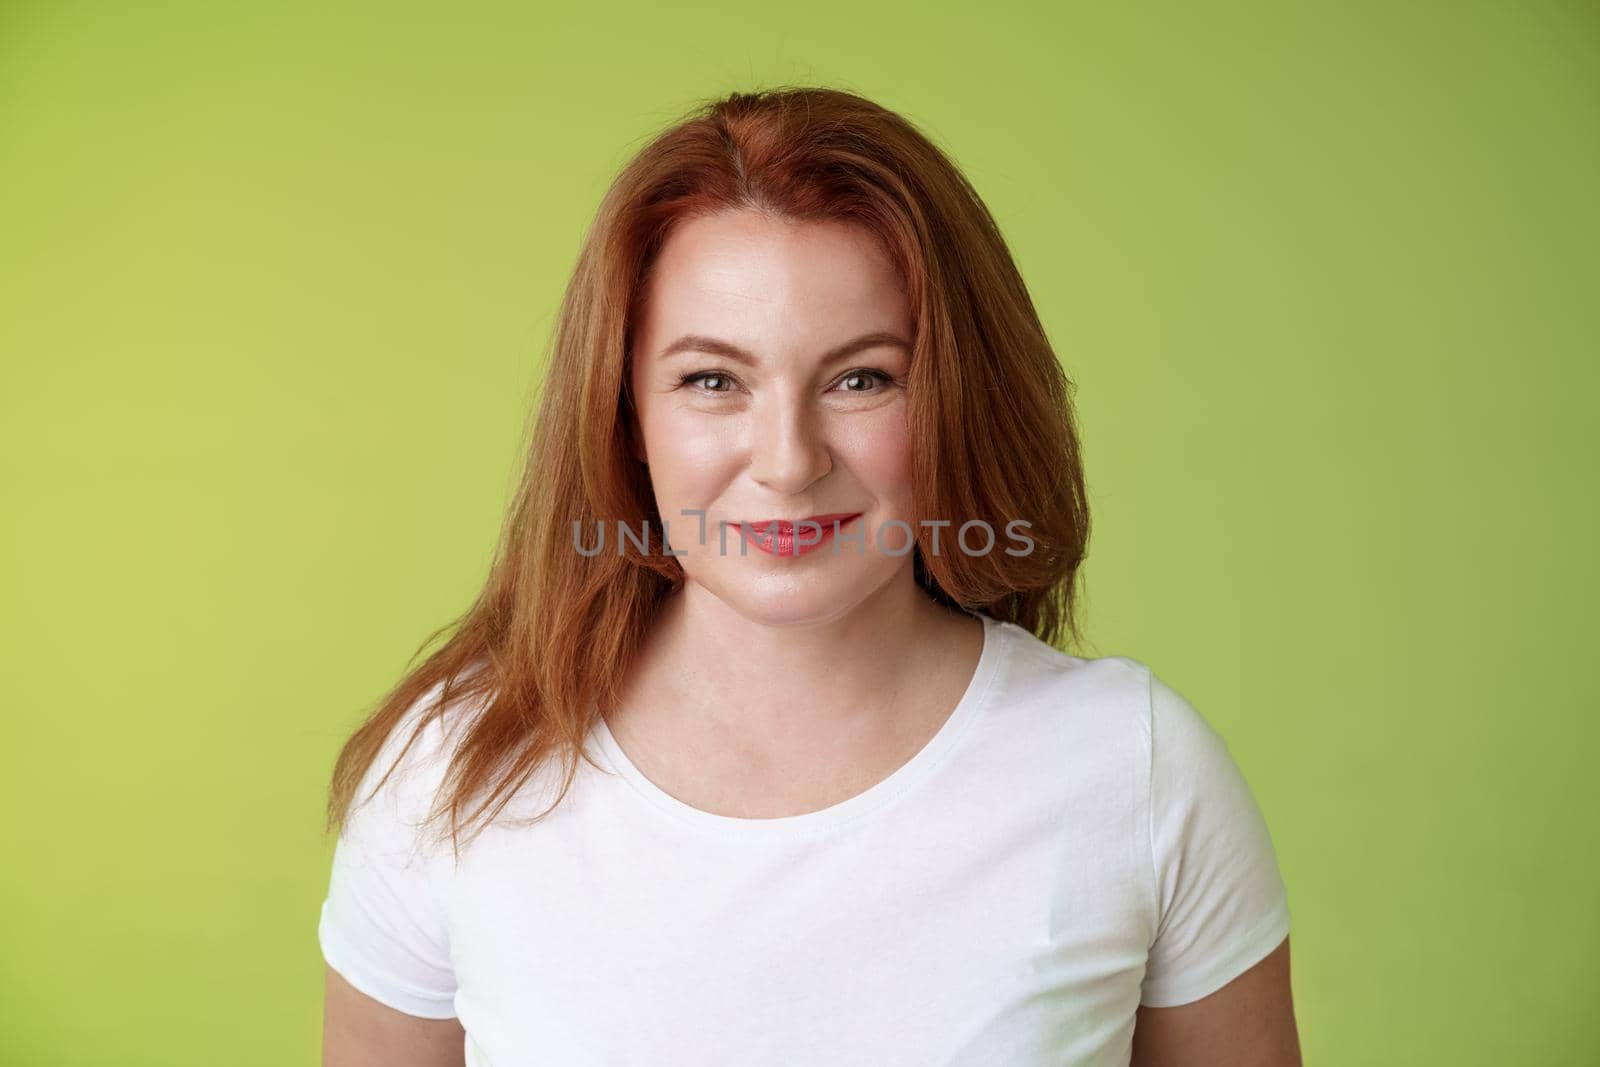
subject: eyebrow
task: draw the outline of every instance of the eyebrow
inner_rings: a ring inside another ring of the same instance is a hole
[[[751,352],[729,342],[708,336],[691,334],[680,337],[662,350],[658,358],[663,359],[685,352],[697,352],[720,356],[753,366],[759,361]],[[882,346],[895,346],[910,350],[911,344],[894,332],[878,331],[863,335],[826,351],[821,364],[826,365],[865,350]]]

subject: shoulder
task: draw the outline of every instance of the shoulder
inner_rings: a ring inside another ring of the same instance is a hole
[[[472,716],[483,709],[484,697],[464,697],[454,694],[448,704],[444,703],[445,683],[441,679],[412,701],[396,720],[366,772],[353,800],[357,808],[373,804],[379,816],[416,828],[426,821],[434,806],[456,750]]]
[[[1122,653],[1086,658],[1061,651],[1020,626],[1002,622],[999,629],[1006,643],[1006,664],[1001,685],[1009,701],[1043,704],[1137,730],[1148,745],[1158,734],[1169,748],[1212,747],[1221,736],[1195,706],[1145,660]]]
[[[1062,652],[1016,624],[1002,623],[1000,628],[1005,654],[995,685],[994,705],[998,717],[1010,727],[1040,737],[1046,734],[1067,746],[1067,754],[1075,759],[1124,757],[1137,763],[1132,772],[1144,786],[1152,776],[1188,778],[1200,772],[1227,776],[1232,761],[1226,740],[1199,709],[1145,660],[1125,653],[1088,657]]]
[[[1028,707],[1048,710],[1051,715],[1110,728],[1148,731],[1153,675],[1146,663],[1127,655],[1079,656],[1059,650],[1021,626],[1008,622],[999,624],[998,632],[1004,648],[1004,663],[997,684],[1002,697],[996,702],[1008,707]]]

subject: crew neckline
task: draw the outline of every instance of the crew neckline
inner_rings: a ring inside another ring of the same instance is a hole
[[[909,760],[881,780],[850,798],[816,811],[771,818],[749,818],[723,815],[701,809],[672,796],[644,775],[621,748],[602,716],[597,716],[592,731],[604,760],[638,796],[660,812],[705,833],[746,840],[781,840],[811,835],[861,818],[888,806],[931,774],[943,762],[987,705],[989,693],[1004,659],[1005,628],[1009,625],[982,613],[975,613],[983,624],[983,645],[975,669],[957,704],[934,735]]]

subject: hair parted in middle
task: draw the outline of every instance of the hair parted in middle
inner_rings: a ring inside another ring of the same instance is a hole
[[[661,529],[647,469],[638,459],[628,384],[633,336],[655,256],[680,220],[734,210],[756,210],[794,221],[831,220],[857,224],[875,237],[891,258],[909,295],[914,331],[906,398],[918,520],[985,521],[993,529],[1023,519],[1034,547],[1028,554],[931,552],[929,527],[918,521],[913,564],[918,585],[938,602],[1015,623],[1058,648],[1080,641],[1077,582],[1091,527],[1069,382],[998,228],[976,191],[946,155],[907,119],[854,93],[835,88],[791,87],[730,94],[700,106],[648,142],[615,177],[588,228],[554,328],[543,390],[527,438],[523,467],[485,585],[468,611],[428,637],[451,636],[403,677],[343,746],[330,785],[327,826],[338,828],[403,725],[410,730],[398,757],[450,708],[471,702],[478,710],[463,727],[430,821],[448,815],[450,836],[491,821],[533,773],[558,754],[565,774],[547,813],[568,792],[593,721],[611,707],[660,602],[685,580],[681,566],[657,539],[588,556],[574,550],[572,530],[619,522],[635,530]]]

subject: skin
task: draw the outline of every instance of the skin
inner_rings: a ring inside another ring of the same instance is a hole
[[[867,231],[838,222],[793,223],[752,210],[685,220],[665,242],[649,281],[628,369],[638,450],[686,577],[682,588],[664,603],[606,721],[618,743],[642,772],[671,795],[705,811],[738,818],[767,818],[816,811],[860,793],[906,763],[935,734],[964,693],[982,650],[982,623],[936,605],[915,583],[904,530],[885,525],[896,519],[914,527],[905,388],[913,323],[908,299],[890,260]],[[1138,1011],[1133,1062],[1137,1067],[1289,1067],[1300,1064],[1291,1005],[1286,943],[1230,985],[1191,1005]],[[435,1067],[461,1064],[463,1033],[457,1020],[416,1020],[368,998],[328,971],[324,1064]],[[717,524],[853,511],[866,540],[787,559],[740,547],[740,533],[729,528],[724,552]],[[665,351],[684,336],[707,337],[747,351],[748,363],[702,344],[668,356]],[[881,339],[830,363],[823,355],[868,334]]]
[[[1169,1008],[1138,1008],[1130,1067],[1301,1067],[1302,1062],[1291,994],[1289,937],[1271,953],[1224,987],[1197,1001]]]
[[[325,987],[322,1062],[326,1067],[463,1067],[465,1059],[465,1032],[458,1019],[426,1019],[400,1012],[358,991],[333,969],[325,966]]]
[[[981,653],[982,624],[936,605],[915,583],[905,531],[914,525],[906,391],[913,323],[908,299],[890,259],[866,231],[838,223],[797,224],[749,210],[687,220],[665,242],[647,288],[629,368],[639,453],[687,580],[663,606],[607,725],[642,772],[679,799],[716,814],[759,819],[819,810],[861,792],[911,758],[953,711]],[[718,523],[860,512],[853,528],[865,538],[794,558],[741,549],[740,532],[728,529],[725,552]],[[702,346],[666,355],[685,336],[708,337],[748,351],[749,364]],[[870,334],[881,339],[830,363],[824,355]],[[732,647],[740,654],[708,656],[704,650]],[[706,514],[703,541],[693,510]]]

